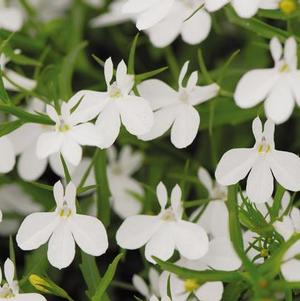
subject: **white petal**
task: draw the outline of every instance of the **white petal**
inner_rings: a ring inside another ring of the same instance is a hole
[[[59,116],[56,110],[53,106],[49,105],[46,105],[46,111],[47,115],[51,118],[50,119],[56,123],[58,123],[60,121]]]
[[[272,120],[277,124],[282,123],[289,119],[293,111],[295,103],[292,93],[292,91],[285,80],[281,79],[283,80],[277,84],[272,90],[265,102],[265,108],[266,116]]]
[[[200,181],[204,186],[207,190],[209,194],[211,194],[213,187],[213,183],[212,179],[210,175],[206,169],[202,167],[201,166],[198,170],[198,177]]]
[[[148,287],[144,280],[138,275],[134,275],[132,279],[132,281],[133,285],[140,294],[147,298],[149,298],[150,294],[149,288]]]
[[[167,190],[163,182],[160,182],[157,187],[156,189],[156,193],[161,209],[164,209],[166,206],[168,199],[168,195]]]
[[[205,7],[208,11],[213,12],[218,10],[224,6],[231,1],[229,0],[208,0],[210,1],[205,1]]]
[[[127,175],[131,175],[138,171],[142,166],[143,162],[143,155],[142,153],[137,151],[135,153],[129,145],[125,145],[120,152],[119,159],[119,163],[122,169]]]
[[[171,204],[172,208],[175,212],[179,210],[181,206],[181,202],[182,192],[180,187],[177,183],[172,190],[171,195]]]
[[[273,192],[274,184],[273,176],[272,175],[269,164],[263,159],[259,159],[254,165],[248,177],[247,182],[247,186],[246,191],[247,195],[252,202],[259,203],[264,203],[268,201],[271,197]]]
[[[118,104],[119,106],[122,123],[123,123],[128,132],[134,135],[143,135],[149,132],[152,126],[154,121],[153,113],[147,101],[140,97],[130,96],[128,98],[124,99]]]
[[[207,253],[208,249],[208,237],[205,231],[201,226],[185,221],[178,221],[174,229],[174,236],[176,247],[181,255],[188,259],[193,260],[198,259],[202,257]]]
[[[137,13],[142,12],[152,7],[153,5],[158,3],[158,0],[150,0],[146,1],[134,0],[128,0],[123,6],[122,8],[123,12],[130,13]]]
[[[52,235],[49,241],[48,248],[48,252],[47,252],[49,263],[53,266],[59,269],[65,268],[69,266],[72,262],[75,256],[75,242],[67,222],[62,222],[56,229]]]
[[[244,149],[233,149],[226,152],[223,156],[218,164],[215,174],[216,180],[222,185],[226,186],[235,184],[244,178],[245,178],[248,173],[252,167],[257,157],[257,152],[253,149]]]
[[[261,142],[263,131],[262,127],[262,123],[259,117],[257,117],[253,120],[252,125],[252,131],[254,135],[256,142]]]
[[[12,70],[8,70],[6,69],[5,73],[8,79],[9,79],[13,82],[12,83],[5,79],[4,80],[4,85],[7,90],[14,91],[18,91],[20,90],[19,87],[29,91],[34,90],[37,84],[37,82],[24,76],[23,76]]]
[[[292,282],[300,281],[300,261],[296,259],[292,259],[284,263],[282,263],[281,267],[281,271],[283,276],[285,279],[286,280]]]
[[[293,95],[299,107],[300,105],[300,84],[299,86],[300,78],[300,71],[293,71],[295,72],[291,72],[288,76],[288,81],[290,86],[293,93]]]
[[[36,151],[36,146],[34,143],[33,145],[24,151],[21,155],[18,162],[18,172],[21,178],[27,181],[34,181],[40,178],[45,171],[47,166],[47,159],[39,159],[36,154],[35,149]]]
[[[55,202],[56,200],[57,207],[61,207],[63,205],[64,201],[64,189],[62,184],[61,181],[57,181],[54,185],[53,187],[53,191]]]
[[[154,124],[149,133],[145,134],[146,135],[139,136],[139,139],[146,141],[152,140],[157,138],[161,136],[170,129],[179,111],[179,106],[174,106],[165,108],[159,110],[154,113]]]
[[[66,187],[65,191],[65,195],[64,198],[66,201],[69,207],[70,207],[75,210],[76,210],[76,204],[75,206],[76,198],[76,187],[74,183],[73,182],[69,182]]]
[[[179,75],[178,82],[178,86],[182,88],[183,86],[183,82],[188,70],[189,65],[189,61],[186,61],[182,67]]]
[[[12,143],[10,141],[7,137],[3,136],[1,137],[0,138],[0,147],[1,151],[0,162],[0,173],[5,173],[10,172],[13,168],[15,164],[15,155]]]
[[[207,282],[200,286],[200,287],[195,293],[195,294],[199,300],[212,301],[219,301],[223,298],[222,297],[224,289],[223,284],[221,281],[216,281],[218,282]]]
[[[50,155],[49,159],[49,163],[51,168],[54,173],[63,178],[64,177],[65,177],[64,171],[61,159],[59,153],[55,153],[57,154]],[[65,162],[70,173],[70,174],[74,175],[73,174],[75,167],[68,162]]]
[[[283,221],[277,221],[274,223],[274,227],[279,234],[286,240],[288,240],[294,233],[294,226],[292,220],[289,216],[284,216],[282,220]]]
[[[70,136],[65,134],[64,141],[62,142],[61,153],[63,157],[63,158],[71,164],[75,166],[77,166],[80,162],[82,158],[82,147]]]
[[[16,31],[20,30],[23,24],[24,18],[21,9],[19,9],[12,7],[7,7],[9,8],[4,7],[4,9],[2,6],[0,13],[0,27],[10,31]]]
[[[279,77],[279,75],[275,69],[259,69],[257,70],[253,70],[246,73],[240,80],[237,86],[234,94],[234,98],[237,105],[242,108],[249,108],[255,106],[266,98],[271,89],[276,83]]]
[[[232,0],[232,5],[236,11],[239,16],[243,18],[249,18],[253,17],[256,13],[259,7],[259,4],[260,0],[250,0],[252,1],[244,0]]]
[[[141,247],[146,244],[153,235],[159,228],[161,224],[160,220],[156,216],[136,215],[138,216],[133,216],[126,219],[121,225],[116,234],[116,238],[118,245],[123,248],[132,250],[137,249]]]
[[[171,130],[171,141],[175,147],[180,148],[184,148],[188,146],[193,142],[197,135],[200,123],[200,116],[196,109],[191,106],[186,105],[182,105],[179,114],[177,115]]]
[[[113,77],[113,63],[111,57],[110,57],[105,61],[104,68],[105,79],[107,86],[108,88]]]
[[[151,27],[160,21],[167,15],[171,8],[174,2],[174,0],[164,0],[160,1],[159,5],[155,5],[140,15],[138,17],[136,25],[139,30],[143,30],[147,29]]]
[[[25,218],[21,225],[17,234],[16,239],[19,247],[23,250],[31,250],[36,249],[47,242],[52,233],[57,226],[59,222],[59,220],[56,213],[33,213]]]
[[[13,283],[15,271],[14,263],[9,258],[5,261],[4,268],[4,272],[6,280],[7,281],[9,285],[13,285]]]
[[[152,256],[155,256],[162,260],[166,260],[170,258],[173,254],[175,249],[175,243],[173,235],[172,227],[171,223],[165,222],[160,228],[150,239],[147,243],[146,245],[145,252],[145,256],[148,261],[154,264],[156,263]]]
[[[24,294],[19,294],[15,296],[12,300],[15,301],[46,301],[46,298],[40,294],[34,293],[26,293]]]
[[[83,145],[96,146],[101,144],[101,136],[94,125],[95,124],[89,123],[85,123],[73,127],[71,132],[70,133],[71,137],[81,145]]]
[[[205,102],[215,97],[216,97],[219,92],[220,88],[216,83],[205,86],[197,86],[192,89],[189,93],[189,103],[194,106]]]
[[[218,201],[210,201],[205,211],[210,211],[210,234],[214,237],[220,237],[222,236],[229,237],[229,216],[227,207],[225,203],[221,201],[217,200]],[[200,225],[201,223],[202,215],[200,219]]]
[[[241,261],[235,251],[229,237],[218,237],[209,242],[209,250],[207,254],[203,260],[207,263],[207,265],[217,270],[227,271],[231,271],[239,269],[241,265]]]
[[[284,50],[284,58],[291,68],[296,69],[297,67],[297,43],[294,37],[291,37],[286,40]]]
[[[277,37],[273,37],[270,41],[270,50],[274,61],[277,62],[282,58],[283,51],[282,46],[282,45]]]
[[[43,159],[48,157],[50,155],[59,152],[65,136],[60,133],[52,132],[49,133],[44,133],[40,135],[37,142],[36,151],[37,156],[39,159]]]
[[[140,95],[149,102],[152,109],[155,110],[174,104],[177,98],[177,92],[174,90],[169,86],[162,81],[155,79],[151,79],[145,81],[140,84],[139,84],[137,88]]]
[[[118,64],[116,72],[116,80],[118,88],[120,89],[123,95],[128,95],[131,91],[133,87],[134,83],[134,79],[133,75],[131,75],[127,74],[127,67],[124,61],[123,60]]]
[[[99,256],[106,252],[108,245],[108,240],[106,231],[101,221],[96,218],[91,216],[81,215],[78,214],[70,219],[71,225],[71,230],[75,240],[78,245],[84,252],[93,256]]]
[[[102,141],[101,146],[101,147],[106,148],[110,147],[115,141],[117,138],[119,134],[121,124],[120,117],[119,113],[115,105],[110,104],[101,112],[96,122],[97,131],[98,131]]]
[[[192,45],[198,44],[206,39],[210,32],[211,28],[211,18],[209,14],[203,9],[199,11],[193,16],[188,20],[183,23],[182,32],[182,37],[185,42]]]
[[[273,151],[268,158],[270,163],[271,169],[278,183],[280,183],[285,189],[293,191],[300,191],[300,158],[296,155],[292,153],[281,151]]]

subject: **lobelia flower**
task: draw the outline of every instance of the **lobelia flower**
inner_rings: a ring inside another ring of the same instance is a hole
[[[229,3],[231,3],[232,6],[238,15],[242,18],[250,18],[252,17],[256,14],[259,9],[275,9],[279,8],[279,2],[282,0],[250,0],[252,1],[244,0],[205,0],[205,6],[208,11],[212,12],[216,11],[220,9]]]
[[[15,163],[15,153],[13,145],[7,135],[5,136],[0,137],[0,148],[1,152],[0,161],[0,173],[7,173],[11,171],[14,167]]]
[[[0,286],[0,299],[2,300],[6,299],[5,300],[9,299],[11,301],[46,301],[45,297],[39,294],[35,293],[19,293],[19,288],[18,281],[14,280],[15,272],[15,268],[13,263],[9,258],[5,261],[4,268],[4,272],[6,280],[7,281],[3,284],[5,285]],[[2,283],[2,272],[0,268],[0,283]]]
[[[149,101],[154,112],[154,124],[150,132],[144,135],[140,135],[139,138],[146,141],[154,139],[161,136],[171,128],[171,141],[174,146],[178,148],[184,148],[190,145],[194,140],[198,132],[200,121],[200,116],[198,111],[193,107],[215,97],[218,93],[220,87],[216,84],[212,84],[207,86],[201,87],[197,85],[198,77],[197,71],[193,72],[189,78],[186,86],[183,86],[183,81],[188,69],[189,62],[186,62],[181,70],[179,78],[179,90],[176,91],[160,80],[153,79],[147,80],[138,85],[138,90],[141,96]]]
[[[160,22],[148,29],[146,32],[149,36],[150,40],[155,47],[163,48],[170,45],[180,34],[184,42],[194,45],[199,43],[206,39],[210,32],[212,23],[210,15],[204,8],[198,9],[204,4],[204,0],[190,0],[184,1],[180,0],[176,0],[169,12]]]
[[[65,268],[71,264],[75,255],[75,241],[85,253],[94,256],[99,256],[105,253],[108,247],[108,240],[105,228],[101,222],[97,218],[90,216],[78,214],[76,210],[75,200],[76,196],[76,186],[71,182],[66,186],[65,194],[61,182],[57,182],[53,188],[53,192],[57,207],[54,212],[50,212],[34,213],[26,217],[20,227],[16,237],[18,245],[22,250],[32,250],[38,248],[49,240],[48,249],[48,259],[51,265],[59,269]]]
[[[116,236],[117,243],[123,248],[132,250],[140,248],[145,245],[145,254],[146,258],[149,262],[156,263],[152,257],[155,256],[163,260],[168,260],[173,254],[176,248],[181,255],[189,259],[197,259],[203,257],[208,250],[208,238],[206,233],[201,226],[182,220],[181,189],[177,184],[173,189],[171,195],[171,207],[165,208],[168,200],[167,190],[162,182],[157,187],[157,197],[161,208],[161,212],[157,216],[139,215],[128,217],[122,224],[118,230]]]
[[[94,125],[86,121],[90,120],[88,111],[91,109],[81,105],[82,102],[78,105],[82,98],[81,93],[76,93],[67,103],[63,102],[60,109],[60,115],[52,106],[48,105],[46,107],[46,111],[51,120],[55,122],[55,126],[52,126],[52,130],[41,134],[38,138],[36,148],[36,152],[38,159],[45,159],[51,155],[61,153],[66,161],[76,167],[80,162],[82,158],[82,146],[86,145],[91,146],[100,146],[101,138],[98,134]]]
[[[62,177],[64,174],[63,167],[58,153],[52,154],[48,158],[38,159],[36,152],[37,142],[40,135],[44,133],[48,133],[52,132],[52,127],[50,126],[33,123],[27,123],[9,134],[8,136],[12,143],[16,154],[20,156],[17,165],[18,174],[19,174],[21,178],[27,181],[32,181],[36,180],[42,176],[46,169],[48,164],[49,163],[52,170],[58,175]],[[34,97],[30,102],[27,108],[28,111],[33,112],[37,112],[41,113],[45,112],[46,104],[40,100]],[[69,164],[68,165],[69,170],[72,170],[74,167]]]
[[[281,265],[281,272],[284,278],[288,281],[300,281],[300,262],[299,258],[300,250],[300,241],[298,240],[288,249],[284,255],[282,264]],[[276,230],[284,239],[286,241],[295,233],[300,233],[300,211],[297,207],[293,207],[289,215],[283,217],[282,221],[277,221],[273,224]]]
[[[121,121],[129,133],[139,136],[149,132],[153,124],[153,113],[147,101],[141,97],[131,94],[134,84],[134,76],[127,74],[127,67],[123,60],[118,65],[116,72],[116,80],[112,84],[113,72],[113,64],[111,58],[106,60],[104,68],[105,78],[107,86],[107,92],[98,92],[85,90],[80,92],[83,98],[78,107],[79,109],[82,107],[90,109],[88,116],[94,118],[98,116],[96,123],[97,130],[100,134],[102,139],[101,146],[103,148],[108,148],[114,143],[120,133]]]
[[[17,7],[9,6],[6,5],[7,1],[3,0],[0,0],[0,28],[5,29],[11,31],[17,31],[21,29],[23,25],[24,19],[21,9]]]
[[[6,55],[2,53],[0,56],[0,66],[3,73],[7,78],[3,77],[3,83],[6,90],[13,91],[20,91],[20,88],[22,88],[29,91],[34,90],[37,85],[37,82],[22,75],[6,67],[7,64],[10,60]],[[15,54],[20,54],[20,50],[14,50]]]
[[[194,301],[198,300],[205,301],[221,301],[224,289],[222,281],[211,281],[199,284],[196,280],[192,279],[181,279],[175,274],[164,271],[161,276],[159,283],[160,291],[162,296],[167,296],[168,286],[168,282],[170,278],[170,288],[172,301],[187,301],[189,300]],[[178,266],[194,270],[199,271],[209,270],[209,267],[203,262],[200,260],[192,261],[182,258],[175,264]]]
[[[133,285],[140,294],[148,300],[150,299],[152,295],[159,296],[160,296],[159,289],[159,274],[155,269],[151,267],[149,270],[148,276],[149,280],[149,287],[146,283],[143,278],[138,275],[135,274],[132,279],[132,281]]]
[[[139,30],[143,30],[148,29],[156,24],[160,21],[164,19],[171,9],[175,1],[176,0],[149,0],[145,1],[135,0],[128,0],[123,7],[123,13],[128,14],[135,14],[137,20],[136,25]]]
[[[266,115],[267,117],[277,123],[282,123],[290,118],[296,102],[300,107],[300,72],[297,68],[297,45],[295,39],[292,37],[286,40],[284,50],[277,37],[271,38],[270,48],[275,64],[274,68],[266,69],[260,69],[249,71],[242,77],[237,86],[234,96],[235,102],[242,108],[250,108],[265,100],[264,106]]]
[[[226,186],[235,184],[244,178],[249,174],[247,181],[246,192],[248,197],[252,202],[259,203],[263,203],[269,200],[272,195],[274,186],[273,175],[278,183],[287,190],[296,191],[300,190],[300,158],[296,155],[289,152],[279,151],[275,149],[274,138],[274,132],[275,128],[274,124],[271,120],[267,120],[263,130],[261,121],[258,117],[253,121],[252,128],[256,141],[254,147],[248,148],[232,149],[225,153],[219,162],[215,173],[216,179],[220,184]]]
[[[20,222],[20,217],[24,216],[37,211],[41,210],[41,206],[38,204],[33,202],[32,198],[22,190],[20,186],[16,184],[4,184],[0,186],[0,209],[2,210],[4,217],[2,222],[0,226],[0,235],[6,236],[15,234],[19,228]],[[13,213],[18,216],[6,216]]]

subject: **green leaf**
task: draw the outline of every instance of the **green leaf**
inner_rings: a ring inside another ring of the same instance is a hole
[[[119,262],[123,255],[124,254],[119,254],[113,261],[109,266],[106,272],[100,282],[98,286],[95,294],[92,298],[92,301],[97,301],[102,300],[102,297],[109,286],[113,279]]]
[[[69,183],[71,180],[70,171],[69,173],[68,167],[62,155],[63,154],[60,154],[60,158],[62,163],[65,177],[67,183]]]
[[[95,165],[94,169],[97,188],[97,216],[103,223],[107,227],[110,223],[110,192],[108,184],[106,165],[107,165],[106,150],[98,150],[95,160]]]
[[[4,103],[9,104],[11,102],[9,97],[4,87],[3,80],[2,71],[0,67],[0,100]]]
[[[20,120],[16,120],[14,121],[8,122],[0,124],[0,137],[6,135],[22,126],[24,123],[24,121]]]
[[[137,84],[145,80],[153,77],[163,72],[168,69],[167,65],[166,67],[159,68],[152,71],[146,72],[147,73],[143,73],[136,75],[135,76],[135,80],[136,84]]]

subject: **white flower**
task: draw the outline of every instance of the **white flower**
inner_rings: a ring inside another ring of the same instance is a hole
[[[114,211],[123,219],[130,216],[138,214],[142,208],[142,203],[136,199],[135,194],[142,197],[144,195],[144,191],[140,183],[131,176],[141,167],[143,159],[142,154],[138,152],[134,152],[130,146],[124,146],[121,150],[118,159],[117,156],[116,150],[113,146],[107,150],[108,155],[107,176],[108,183],[111,194],[111,204]],[[74,183],[79,184],[84,174],[91,163],[91,159],[84,158],[79,166],[71,172],[72,179]],[[92,168],[85,182],[85,186],[95,185],[96,183],[94,175],[94,168]],[[93,215],[96,214],[96,203],[94,203],[92,210]]]
[[[11,6],[7,6],[5,0],[1,0],[0,3],[0,28],[5,29],[11,31],[17,31],[21,29],[23,25],[24,19],[22,12],[20,8]]]
[[[106,231],[102,223],[94,217],[78,214],[76,210],[75,200],[76,196],[76,186],[71,182],[67,185],[65,193],[61,182],[57,182],[53,187],[53,191],[57,207],[54,212],[50,212],[34,213],[26,217],[19,229],[16,239],[19,247],[23,250],[32,250],[38,248],[49,240],[48,249],[48,259],[51,265],[60,269],[67,267],[72,263],[75,255],[75,241],[84,252],[93,256],[99,256],[106,252],[108,245],[108,241]]]
[[[263,203],[269,200],[273,192],[274,185],[273,180],[273,175],[279,184],[288,190],[295,191],[300,190],[300,158],[296,155],[289,152],[279,151],[275,149],[274,140],[274,133],[275,127],[273,121],[267,120],[263,131],[261,120],[257,117],[253,122],[252,127],[256,142],[253,148],[232,149],[225,153],[218,164],[215,175],[218,182],[222,185],[232,185],[237,183],[248,175],[246,191],[247,195],[252,202],[259,203]]]
[[[134,84],[134,76],[127,74],[127,67],[123,60],[118,65],[116,72],[116,80],[112,84],[113,72],[113,64],[111,58],[108,58],[105,63],[104,70],[107,87],[107,92],[83,91],[80,92],[83,97],[83,99],[79,106],[79,110],[82,107],[90,108],[89,117],[95,118],[99,113],[99,115],[96,121],[96,126],[98,131],[102,138],[101,147],[106,148],[110,147],[118,137],[121,125],[121,121],[129,133],[139,136],[149,132],[153,124],[153,113],[147,101],[141,97],[131,94]]]
[[[0,299],[2,300],[19,301],[46,301],[46,300],[42,295],[35,293],[25,293],[23,294],[19,293],[19,290],[18,281],[14,280],[15,272],[15,268],[13,263],[9,258],[5,261],[4,268],[4,272],[6,280],[6,282],[1,286],[0,287]],[[2,272],[0,268],[0,283],[2,283]]]
[[[145,1],[135,0],[128,0],[123,7],[123,13],[130,14],[135,14],[137,19],[136,25],[139,30],[143,30],[148,29],[160,21],[164,19],[171,9],[175,1],[176,0],[149,0]]]
[[[117,243],[123,248],[132,250],[140,248],[146,244],[145,253],[146,258],[149,262],[156,263],[152,257],[153,255],[163,260],[169,259],[173,254],[176,248],[181,255],[189,259],[197,259],[205,255],[208,249],[208,238],[206,233],[201,226],[182,220],[181,189],[177,184],[173,189],[171,195],[171,206],[166,208],[168,198],[167,191],[164,185],[161,182],[157,187],[157,195],[161,210],[160,214],[156,216],[138,215],[127,218],[122,224],[116,234]]]
[[[180,1],[176,0],[174,3],[168,14],[158,23],[147,30],[146,32],[149,36],[150,40],[155,47],[165,47],[172,43],[180,34],[184,42],[194,45],[198,44],[207,38],[211,28],[211,18],[209,13],[203,8],[194,13],[203,4],[204,0],[194,0]]]
[[[8,68],[6,68],[6,64],[10,61],[10,59],[2,53],[0,56],[0,66],[3,73],[8,79],[7,80],[4,76],[3,79],[3,83],[6,90],[13,91],[19,91],[21,87],[22,88],[26,90],[34,90],[37,84],[37,82],[22,75]],[[15,50],[15,54],[20,54],[20,50]]]
[[[159,299],[154,295],[150,297],[149,301],[159,301]],[[163,301],[171,301],[171,299],[167,296],[162,297],[160,300]]]
[[[189,62],[186,62],[181,70],[179,78],[179,90],[176,91],[160,80],[152,79],[145,81],[138,86],[138,90],[141,96],[150,101],[153,110],[155,111],[154,116],[154,125],[149,133],[139,136],[143,140],[151,140],[161,136],[171,128],[171,141],[176,148],[184,148],[190,145],[196,137],[200,123],[200,116],[198,111],[193,107],[215,97],[218,93],[219,89],[218,85],[214,84],[202,87],[197,85],[198,77],[198,72],[196,71],[191,74],[185,87],[183,85],[183,81],[187,71]]]
[[[12,217],[6,217],[6,214],[10,214],[13,213],[19,215],[17,216],[22,216],[41,210],[41,206],[38,204],[33,202],[31,197],[26,193],[22,190],[20,186],[16,184],[4,184],[0,186],[0,208],[3,212],[4,218],[0,226],[0,235],[8,236],[17,232],[20,222],[20,218],[14,216]]]
[[[267,117],[277,123],[283,123],[291,116],[296,102],[300,107],[300,72],[297,68],[297,45],[295,39],[292,37],[286,40],[284,50],[278,39],[275,36],[270,43],[270,48],[275,64],[274,68],[266,69],[260,69],[249,71],[242,77],[237,86],[234,96],[237,105],[243,108],[250,108],[265,100],[264,106]]]
[[[52,127],[50,126],[33,123],[27,123],[16,130],[10,133],[8,136],[12,143],[16,154],[20,156],[18,162],[17,167],[18,173],[22,179],[28,181],[32,181],[36,180],[42,176],[46,169],[49,161],[51,168],[57,175],[62,176],[64,175],[62,164],[58,153],[50,155],[49,158],[38,159],[36,152],[38,137],[44,133],[48,133],[52,131]],[[31,112],[37,112],[44,113],[47,104],[36,98],[31,100],[27,110]],[[68,164],[68,167],[71,171],[74,167]]]
[[[147,299],[147,300],[151,298],[152,295],[159,296],[160,296],[159,289],[159,274],[155,269],[151,267],[148,274],[149,278],[149,287],[146,283],[143,278],[138,275],[135,274],[132,279],[133,284],[136,289],[141,295]]]
[[[163,272],[160,278],[159,284],[160,290],[162,296],[167,296],[168,280],[170,278],[170,288],[172,301],[185,301],[190,300],[194,301],[198,300],[205,301],[221,301],[224,289],[222,281],[213,281],[202,283],[201,284],[196,281],[192,279],[181,279],[174,274],[167,272]],[[175,264],[178,266],[194,270],[201,271],[208,270],[209,268],[205,263],[200,260],[192,261],[182,258]],[[192,294],[196,296],[196,298],[192,297],[191,298]]]
[[[55,126],[52,127],[52,131],[40,134],[37,143],[36,152],[38,159],[44,159],[53,154],[61,152],[65,160],[76,167],[80,162],[82,157],[82,145],[99,146],[101,141],[100,136],[97,132],[95,126],[91,123],[85,122],[91,119],[87,118],[87,112],[90,109],[79,105],[76,109],[75,107],[82,98],[81,93],[77,93],[67,102],[62,102],[60,115],[52,106],[47,105],[46,110],[49,117],[55,122]],[[71,110],[75,108],[75,111]]]
[[[284,278],[288,281],[300,281],[300,262],[299,258],[300,250],[300,242],[299,240],[291,246],[284,255],[282,264],[281,265],[281,271]],[[288,216],[284,216],[282,221],[277,221],[273,224],[276,230],[279,234],[281,234],[284,239],[287,240],[295,233],[300,233],[300,209],[293,207],[289,215]]]
[[[254,16],[260,8],[263,9],[278,9],[280,0],[250,0],[252,1],[244,0],[205,0],[205,6],[208,11],[213,12],[218,10],[229,3],[232,5],[238,15],[242,18],[250,18]]]
[[[127,0],[116,0],[112,2],[111,2],[108,8],[108,12],[101,15],[91,20],[90,25],[92,27],[102,27],[120,24],[124,22],[130,21],[135,19],[134,18],[132,14],[130,14],[122,13],[122,8],[124,4]]]
[[[0,159],[0,173],[7,173],[11,171],[14,167],[15,163],[15,152],[12,144],[10,140],[7,136],[4,136],[0,137],[0,148],[1,152]]]

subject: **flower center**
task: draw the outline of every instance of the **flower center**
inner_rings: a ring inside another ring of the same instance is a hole
[[[71,128],[71,126],[66,122],[62,119],[61,119],[59,123],[58,123],[56,127],[57,127],[57,131],[63,133],[64,133],[70,130]]]
[[[161,219],[165,221],[176,221],[176,217],[173,210],[170,208],[164,211],[162,216]]]
[[[117,83],[115,82],[110,86],[109,90],[109,94],[110,98],[117,99],[115,98],[120,98],[122,96],[122,92],[121,91],[117,85]]]
[[[59,212],[59,216],[63,218],[67,218],[71,216],[72,214],[72,209],[68,207],[67,203],[65,201],[63,205],[60,209]]]
[[[183,88],[180,92],[179,96],[179,100],[184,103],[188,103],[189,99],[189,93],[184,89]]]
[[[281,0],[279,4],[279,6],[282,12],[284,12],[286,14],[290,14],[294,12],[297,8],[297,4],[295,0]]]
[[[279,68],[279,72],[284,73],[286,73],[290,71],[289,65],[287,63],[283,63],[281,67]]]
[[[215,200],[225,200],[227,197],[227,190],[222,187],[221,187],[218,185],[217,185],[213,188],[212,195],[212,199]]]
[[[114,165],[111,170],[114,175],[118,175],[122,174],[122,170],[120,166],[116,165]]]
[[[271,151],[271,147],[270,144],[267,143],[265,137],[264,138],[263,136],[262,141],[259,145],[258,148],[258,152],[261,154],[266,154],[270,152]]]
[[[186,281],[185,279],[184,285],[185,291],[191,293],[196,290],[199,286],[199,284],[193,279],[187,279]]]
[[[14,298],[15,296],[14,292],[13,291],[8,285],[7,282],[2,288],[0,292],[0,298],[9,299]]]

